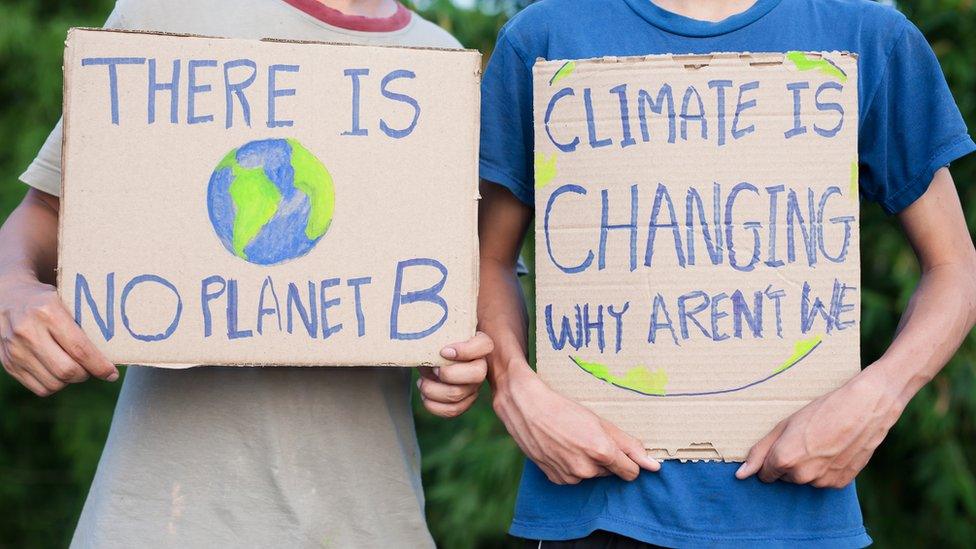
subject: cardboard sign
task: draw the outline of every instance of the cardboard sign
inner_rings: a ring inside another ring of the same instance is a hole
[[[534,69],[538,371],[554,389],[582,403],[644,441],[651,454],[661,458],[743,460],[749,448],[781,420],[815,398],[841,385],[859,370],[859,275],[857,161],[857,59],[851,54],[790,52],[785,54],[722,54],[537,62]]]
[[[65,54],[64,134],[59,286],[63,300],[87,334],[114,362],[293,365],[410,365],[446,363],[437,356],[442,345],[470,338],[475,328],[478,253],[476,227],[480,54],[472,51],[421,49],[231,39],[74,29],[69,32]]]

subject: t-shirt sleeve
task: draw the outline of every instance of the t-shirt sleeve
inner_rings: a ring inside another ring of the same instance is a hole
[[[61,168],[62,128],[63,120],[59,119],[38,152],[36,156],[19,178],[24,183],[46,193],[57,196],[61,195]],[[105,23],[103,28],[126,28],[126,21],[123,15],[124,9],[120,1],[115,7]]]
[[[59,120],[39,150],[36,156],[19,178],[24,183],[39,190],[52,195],[60,196],[61,174],[62,120]]]
[[[861,192],[866,199],[877,202],[889,213],[898,213],[924,194],[937,170],[976,149],[976,144],[968,134],[967,127],[951,94],[936,56],[918,28],[906,21],[904,30],[892,48],[881,81],[867,103],[859,136]]]
[[[532,98],[532,82],[531,65],[503,29],[499,37],[482,79],[481,110],[480,178],[506,187],[521,201],[531,207],[534,203],[532,153],[533,149]]]

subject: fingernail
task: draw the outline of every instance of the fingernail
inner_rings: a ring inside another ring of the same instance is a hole
[[[422,384],[422,378],[418,378],[416,384],[417,388],[420,389]]]
[[[737,478],[741,478],[740,475],[741,474],[746,470],[747,463],[744,462],[736,471],[735,475]]]
[[[439,380],[439,367],[435,367],[431,369],[435,377],[437,377]]]
[[[119,377],[119,373],[116,371],[112,373],[106,378],[108,382],[112,382],[116,381]]]
[[[441,356],[448,359],[453,359],[457,357],[457,350],[452,347],[446,347],[441,350]]]

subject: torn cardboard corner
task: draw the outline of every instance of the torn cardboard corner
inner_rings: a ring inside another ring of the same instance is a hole
[[[231,39],[95,30],[71,29],[66,46],[62,201],[58,289],[68,309],[96,345],[115,363],[291,365],[443,365],[438,349],[474,334],[478,267],[476,220],[480,56],[477,52]]]
[[[656,458],[742,460],[750,448],[778,422],[812,400],[840,386],[859,371],[860,300],[857,132],[857,59],[848,53],[790,52],[539,61],[534,66],[536,226],[537,369],[551,387],[585,405],[640,439]]]

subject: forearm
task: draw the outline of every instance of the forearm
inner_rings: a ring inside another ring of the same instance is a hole
[[[646,456],[641,442],[602,420],[592,412],[549,389],[531,369],[527,360],[527,314],[515,267],[520,245],[532,219],[532,210],[508,191],[490,182],[482,182],[482,199],[479,210],[480,259],[479,328],[493,340],[494,348],[487,358],[488,378],[493,390],[493,409],[521,449],[538,465],[552,482],[573,483],[602,474],[612,473],[630,481],[637,476],[639,467],[656,472],[660,465]]]
[[[933,378],[950,359],[976,323],[976,280],[972,275],[974,267],[965,260],[933,266],[924,272],[901,320],[895,339],[882,357],[864,371],[869,375],[881,375],[886,379],[899,408],[904,408],[908,402],[927,382]]]
[[[478,313],[480,329],[494,341],[494,351],[487,357],[488,367],[488,378],[496,397],[507,388],[513,374],[531,372],[527,362],[527,315],[521,289],[515,269],[520,247],[533,216],[531,208],[521,202],[506,188],[483,180],[480,187],[482,198],[479,208],[480,264],[480,283]]]
[[[493,258],[482,258],[478,314],[480,330],[486,333],[494,342],[494,350],[488,357],[488,379],[496,393],[513,372],[528,370],[527,358],[527,316],[520,284],[515,273],[514,266]]]
[[[30,191],[19,206],[14,210],[0,229],[0,279],[13,278],[32,277],[47,283],[54,283],[57,260],[57,241],[58,219],[57,199],[41,197],[39,191]]]
[[[883,356],[862,374],[882,382],[896,409],[900,411],[917,392],[942,369],[976,323],[976,252],[949,169],[943,168],[936,172],[928,189],[919,199],[899,214],[899,219],[919,261],[922,271],[921,279],[898,326],[895,339]]]

